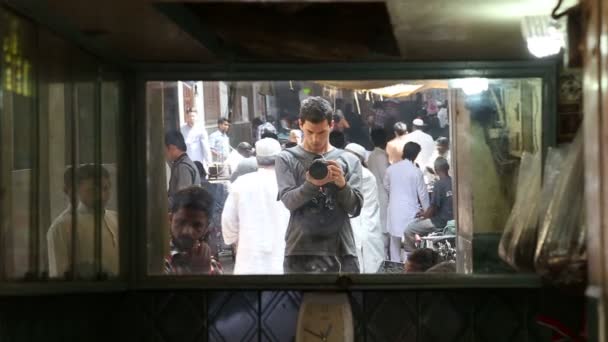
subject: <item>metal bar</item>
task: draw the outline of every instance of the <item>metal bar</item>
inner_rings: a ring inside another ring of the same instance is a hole
[[[11,152],[7,147],[7,128],[4,107],[4,98],[6,94],[0,97],[0,179],[0,282],[5,279],[5,265],[6,259],[5,231],[9,225],[8,217],[10,212],[7,208],[9,201],[8,191],[6,190],[10,184],[8,177],[8,169],[7,156],[11,154]],[[3,76],[4,73],[0,73],[0,85],[3,85],[4,81]],[[3,38],[3,25],[0,25],[0,38]],[[0,6],[0,15],[4,15],[3,10]],[[0,52],[0,59],[4,59],[2,52]]]
[[[409,62],[387,63],[380,62],[372,63],[309,63],[305,64],[277,63],[218,63],[214,64],[172,63],[139,63],[134,65],[135,70],[139,72],[143,79],[155,81],[200,80],[207,80],[228,81],[232,80],[243,81],[249,80],[253,81],[268,80],[284,81],[295,80],[359,80],[382,79],[390,80],[417,79],[438,79],[476,77],[494,78],[539,77],[556,77],[559,63],[557,60],[535,60],[523,62]]]
[[[78,186],[78,180],[77,178],[79,162],[79,151],[78,144],[79,140],[78,113],[78,87],[74,81],[73,74],[72,79],[68,84],[71,91],[69,93],[71,97],[71,106],[70,115],[72,120],[71,131],[71,142],[72,146],[71,151],[71,163],[72,167],[71,184],[71,192],[70,196],[71,206],[71,223],[70,256],[70,274],[69,279],[74,281],[77,277],[77,244],[78,234],[77,230],[78,226],[78,198],[76,197]]]
[[[10,279],[12,272],[12,268],[8,266],[13,257],[10,252],[14,249],[9,244],[12,236],[11,232],[13,212],[13,198],[12,194],[13,174],[12,175],[14,156],[14,152],[13,109],[13,93],[5,92],[2,98],[4,106],[2,112],[4,117],[3,120],[4,125],[0,134],[3,134],[4,138],[2,142],[2,169],[4,173],[3,177],[4,197],[6,199],[3,203],[2,223],[3,223],[1,236],[2,240],[2,245],[0,245],[0,249],[2,253],[2,259],[0,260],[1,274],[4,279]]]
[[[12,139],[11,135],[12,125],[10,122],[9,116],[5,108],[7,105],[9,93],[3,93],[3,96],[0,96],[0,184],[0,281],[6,279],[6,263],[8,259],[6,237],[6,233],[10,225],[11,210],[10,209],[11,202],[10,189],[12,183],[10,171],[12,162]],[[0,85],[2,85],[4,80],[1,72],[0,77]],[[3,32],[1,29],[3,25],[0,25],[0,38]],[[0,52],[0,57],[4,56]],[[2,14],[0,7],[0,14]]]
[[[40,81],[40,72],[38,67],[36,67],[34,80],[35,84],[32,94],[32,98],[37,100],[34,105],[34,116],[32,123],[31,131],[33,136],[31,137],[32,147],[31,155],[33,156],[31,171],[30,184],[31,188],[30,195],[30,223],[29,228],[30,232],[29,237],[29,268],[27,278],[34,279],[40,276],[40,260],[39,256],[40,248],[40,199],[40,179],[42,175],[40,164],[40,141],[41,131],[40,120],[41,114],[39,102],[38,89],[38,85]],[[36,29],[36,46],[39,47],[39,31]],[[39,66],[40,62],[35,64]]]
[[[129,174],[131,190],[128,195],[131,200],[135,194],[146,200],[137,200],[129,202],[133,206],[132,219],[135,227],[140,225],[147,228],[134,230],[130,230],[131,244],[129,244],[131,273],[130,281],[133,287],[138,287],[139,283],[147,276],[148,266],[148,244],[140,242],[148,240],[148,214],[147,209],[151,200],[148,194],[148,168],[147,155],[149,152],[147,148],[149,130],[148,126],[149,116],[147,105],[146,83],[133,74],[129,84],[134,91],[132,113],[128,117],[132,118],[122,131],[124,140],[129,134],[134,135],[135,144],[126,144],[126,146],[132,146],[131,155],[123,155],[125,164],[134,166]],[[136,158],[136,156],[147,156],[145,158]],[[139,117],[134,113],[142,113]],[[128,191],[126,186],[123,191]]]
[[[95,188],[96,191],[95,196],[96,198],[94,212],[94,268],[96,277],[101,277],[102,273],[102,223],[104,220],[105,210],[102,206],[103,187],[102,164],[102,149],[101,138],[102,134],[101,95],[102,70],[100,67],[96,73],[96,77],[93,90],[94,108],[93,114],[94,130],[93,134],[94,138],[94,163],[96,167]]]

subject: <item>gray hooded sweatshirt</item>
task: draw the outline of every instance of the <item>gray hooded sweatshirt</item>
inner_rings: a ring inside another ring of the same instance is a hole
[[[286,235],[286,256],[299,255],[334,256],[357,255],[354,237],[349,217],[355,217],[359,215],[363,202],[363,198],[361,193],[362,167],[360,161],[355,156],[340,149],[335,148],[320,156],[327,160],[336,160],[341,166],[345,174],[346,186],[340,190],[333,184],[320,188],[306,181],[306,173],[310,165],[319,155],[306,151],[299,145],[280,152],[275,165],[279,192],[278,199],[282,201],[291,214]]]

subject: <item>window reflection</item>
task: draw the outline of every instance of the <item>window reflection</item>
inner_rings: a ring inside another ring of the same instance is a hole
[[[96,248],[101,248],[101,272],[109,276],[117,276],[119,272],[118,233],[118,217],[115,211],[106,209],[111,193],[111,184],[110,175],[106,168],[90,164],[86,164],[74,169],[69,167],[66,171],[66,178],[76,178],[75,187],[67,191],[78,200],[75,208],[69,207],[54,221],[49,230],[48,235],[49,272],[51,277],[63,277],[74,268],[79,277],[92,278],[97,274],[97,258],[95,254]],[[96,227],[97,221],[96,208],[102,208],[103,213],[100,219],[100,227]],[[99,194],[97,186],[99,175],[101,173],[101,189]],[[96,234],[101,234],[101,246],[96,246],[98,238]],[[98,228],[101,232],[97,233]]]
[[[0,174],[0,208],[3,219],[0,228],[0,280],[41,280],[49,277],[68,280],[77,279],[101,279],[118,275],[118,240],[116,187],[117,137],[117,120],[120,109],[120,83],[114,74],[111,79],[101,72],[99,62],[47,31],[35,27],[29,23],[0,8],[0,38],[2,45],[0,56],[0,82],[2,89],[0,100],[0,163],[2,167]],[[43,58],[32,58],[35,50],[45,51]]]
[[[0,165],[3,165],[1,186],[4,190],[1,200],[3,223],[0,233],[4,244],[0,247],[4,252],[0,274],[12,279],[26,276],[30,268],[35,262],[36,234],[28,228],[37,223],[30,214],[37,209],[33,203],[37,195],[35,191],[35,174],[33,170],[35,163],[34,145],[35,137],[35,100],[32,81],[35,46],[35,28],[30,24],[0,9],[0,39],[2,43],[2,50],[0,54],[0,117],[2,154]]]
[[[166,233],[150,231],[150,246],[169,246],[164,271],[157,267],[159,251],[149,247],[150,274],[266,274],[343,272],[358,273],[454,272],[457,259],[466,257],[456,253],[456,198],[454,186],[458,172],[468,172],[463,179],[473,191],[463,205],[472,208],[473,223],[462,229],[472,235],[502,230],[513,201],[512,185],[522,152],[540,149],[541,105],[541,79],[484,80],[485,86],[472,88],[471,82],[425,81],[154,82],[148,83],[148,107],[150,115],[163,117],[165,136],[162,146],[167,170],[169,226],[156,228]],[[176,233],[176,225],[190,225],[183,219],[175,222],[174,198],[201,188],[206,191],[199,201],[209,196],[214,200],[206,207],[199,206],[201,231],[189,226],[187,239]],[[196,271],[186,271],[202,261],[205,267]],[[454,140],[463,137],[458,149],[454,149]],[[459,158],[470,161],[467,166],[457,164]],[[172,267],[172,256],[177,256],[179,265]]]

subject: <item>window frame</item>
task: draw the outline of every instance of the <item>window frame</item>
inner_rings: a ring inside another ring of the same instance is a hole
[[[556,117],[551,115],[556,109],[559,60],[543,60],[498,62],[399,62],[279,64],[245,63],[211,65],[182,63],[168,64],[143,63],[135,65],[135,80],[137,91],[135,108],[145,124],[138,126],[138,155],[148,157],[132,159],[138,164],[137,168],[131,168],[129,172],[137,171],[141,178],[133,191],[146,200],[133,202],[138,205],[138,219],[145,219],[136,226],[142,228],[135,231],[131,250],[135,250],[136,259],[131,261],[135,288],[148,289],[181,288],[196,289],[372,289],[452,288],[511,287],[539,287],[539,278],[532,274],[485,275],[481,274],[419,275],[378,275],[374,274],[356,275],[309,275],[251,276],[180,276],[148,275],[148,255],[146,247],[147,229],[155,229],[154,220],[148,220],[148,213],[158,211],[146,201],[151,198],[144,179],[158,177],[149,172],[154,169],[146,147],[151,141],[150,127],[163,120],[155,120],[148,116],[145,89],[146,82],[187,80],[208,81],[253,81],[268,80],[277,81],[300,80],[340,80],[445,79],[473,77],[494,78],[540,78],[542,82],[542,154],[546,153],[547,147],[556,145]],[[468,185],[459,183],[455,187]],[[159,182],[152,179],[152,184]]]

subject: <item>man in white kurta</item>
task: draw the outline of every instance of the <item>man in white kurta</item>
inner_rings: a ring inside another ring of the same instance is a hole
[[[258,171],[241,176],[232,185],[222,213],[222,231],[225,244],[236,244],[236,262],[233,274],[282,274],[285,249],[285,235],[289,220],[290,214],[283,204],[277,200],[278,188],[274,166],[274,160],[281,151],[280,143],[276,140],[271,138],[265,138],[256,142],[256,146],[258,165]]]
[[[388,255],[390,236],[387,229],[387,217],[388,195],[384,186],[383,182],[386,171],[390,164],[385,150],[387,142],[387,137],[384,129],[379,128],[372,130],[371,137],[373,143],[375,147],[367,159],[367,166],[368,168],[376,178],[378,193],[378,198],[380,213],[380,226],[384,236],[385,255]]]
[[[380,224],[380,209],[378,195],[378,189],[375,177],[370,170],[365,167],[365,147],[352,143],[345,146],[345,151],[351,152],[360,159],[363,165],[361,190],[364,200],[360,215],[351,219],[351,225],[353,230],[358,259],[361,273],[376,273],[380,267],[385,258],[383,234]]]
[[[390,247],[390,257],[391,261],[402,262],[401,247],[401,243],[406,227],[416,219],[416,215],[422,210],[427,210],[429,206],[429,198],[426,185],[424,181],[423,173],[414,163],[420,151],[420,147],[417,143],[409,142],[404,147],[404,160],[390,166],[387,170],[384,180],[384,185],[389,195],[388,216],[388,229],[391,236]]]
[[[432,137],[428,134],[423,131],[425,125],[423,120],[419,119],[415,119],[413,122],[413,131],[405,136],[405,142],[414,142],[420,145],[421,150],[415,162],[421,169],[427,165],[428,165],[432,155],[435,150],[435,143]]]
[[[49,262],[49,273],[51,277],[62,277],[70,270],[72,263],[71,255],[72,235],[72,217],[75,213],[77,219],[76,242],[76,256],[75,265],[77,274],[87,278],[95,277],[95,216],[94,212],[95,202],[98,196],[95,189],[96,167],[90,164],[80,167],[77,171],[77,194],[80,201],[75,212],[71,208],[67,209],[54,220],[47,234],[47,239]],[[104,209],[110,194],[110,180],[108,171],[102,168],[101,207],[103,211],[100,216],[101,240],[101,263],[102,271],[110,276],[119,276],[119,257],[118,218],[116,212]]]
[[[192,161],[197,161],[201,162],[206,170],[207,170],[212,161],[208,135],[204,125],[197,122],[198,116],[196,110],[190,110],[186,115],[186,124],[182,125],[180,129],[186,143],[188,155]]]

